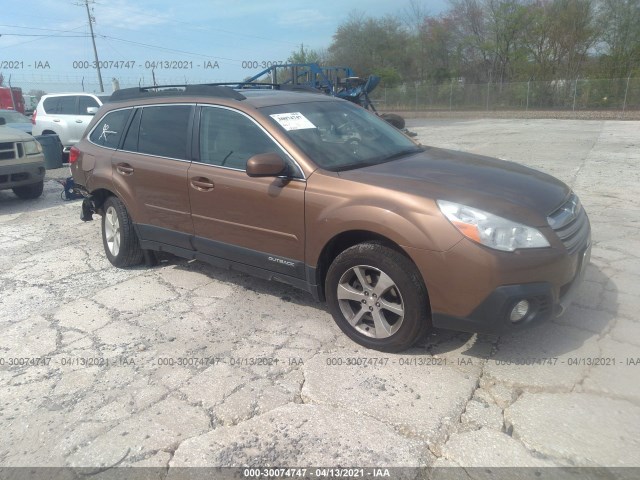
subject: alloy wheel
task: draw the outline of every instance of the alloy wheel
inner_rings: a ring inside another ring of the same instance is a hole
[[[349,269],[341,276],[337,289],[337,297],[340,308],[346,320],[359,332],[367,336],[380,339],[389,337],[398,331],[404,319],[404,303],[399,289],[389,275],[374,267],[363,265],[358,265]]]
[[[112,206],[109,206],[105,214],[105,234],[108,250],[115,257],[117,256],[120,250],[121,236],[120,227],[120,223],[116,209]]]

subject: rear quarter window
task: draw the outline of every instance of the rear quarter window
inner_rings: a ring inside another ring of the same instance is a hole
[[[49,114],[57,113],[58,109],[59,99],[61,97],[50,97],[46,99],[45,99],[43,103],[43,107],[46,113]]]
[[[118,147],[131,110],[130,108],[128,109],[120,110],[109,112],[98,122],[89,137],[91,142],[97,145],[114,149]]]

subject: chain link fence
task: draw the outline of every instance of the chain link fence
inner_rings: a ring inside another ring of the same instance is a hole
[[[448,111],[552,110],[573,111],[596,110],[625,112],[640,110],[640,78],[629,78],[622,79],[587,79],[548,81],[537,81],[506,83],[466,84],[459,81],[434,85],[425,84],[405,85],[392,88],[380,88],[373,92],[372,99],[376,107],[391,111]]]
[[[469,84],[456,80],[447,83],[402,85],[394,88],[380,87],[371,94],[375,107],[387,111],[441,111],[473,111],[477,112],[516,111],[597,111],[619,112],[623,117],[625,112],[632,112],[637,115],[640,110],[640,78],[628,78],[620,79],[588,79],[502,83]],[[61,92],[100,92],[100,87],[96,76],[51,75],[23,75],[5,76],[4,86],[21,87],[23,94],[38,92],[52,93]],[[139,77],[104,78],[104,92],[109,94],[116,88],[154,85],[154,77],[149,73]],[[160,72],[155,74],[155,84],[161,85],[207,83],[222,81],[218,79],[196,78]]]

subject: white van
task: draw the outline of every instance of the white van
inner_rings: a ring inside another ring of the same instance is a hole
[[[23,94],[24,103],[25,107],[25,115],[32,115],[35,111],[37,107],[38,101],[37,97],[33,95]]]

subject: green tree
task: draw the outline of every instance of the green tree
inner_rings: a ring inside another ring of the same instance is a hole
[[[493,58],[493,45],[490,39],[490,32],[486,13],[483,4],[478,0],[450,0],[451,6],[448,13],[451,20],[451,29],[455,38],[454,43],[458,59],[458,68],[460,75],[464,77],[466,81],[471,83],[488,81],[492,74]]]
[[[603,55],[602,62],[610,78],[624,78],[631,74],[635,68],[640,67],[640,0],[602,0],[599,5],[598,12],[598,21],[602,34]]]
[[[492,77],[495,82],[502,83],[509,81],[518,74],[515,70],[516,64],[524,58],[522,47],[522,33],[527,23],[528,10],[520,0],[487,0],[485,5],[487,21],[488,43],[491,50],[492,64]]]
[[[423,63],[427,69],[424,73],[424,78],[436,83],[441,83],[446,82],[450,79],[457,76],[457,69],[456,65],[458,61],[456,50],[455,36],[452,31],[452,18],[446,16],[438,18],[429,17],[425,20],[420,30],[419,34],[424,56]]]
[[[389,16],[378,19],[366,17],[363,13],[352,12],[344,23],[339,26],[328,49],[331,62],[337,65],[349,66],[360,76],[365,77],[377,71],[389,71],[393,69],[403,78],[410,78],[412,62],[409,51],[410,35],[403,23],[397,18]]]
[[[598,40],[594,2],[593,0],[555,0],[552,14],[555,18],[555,35],[558,46],[561,65],[560,71],[565,79],[573,79],[578,77],[588,59],[590,51]]]

